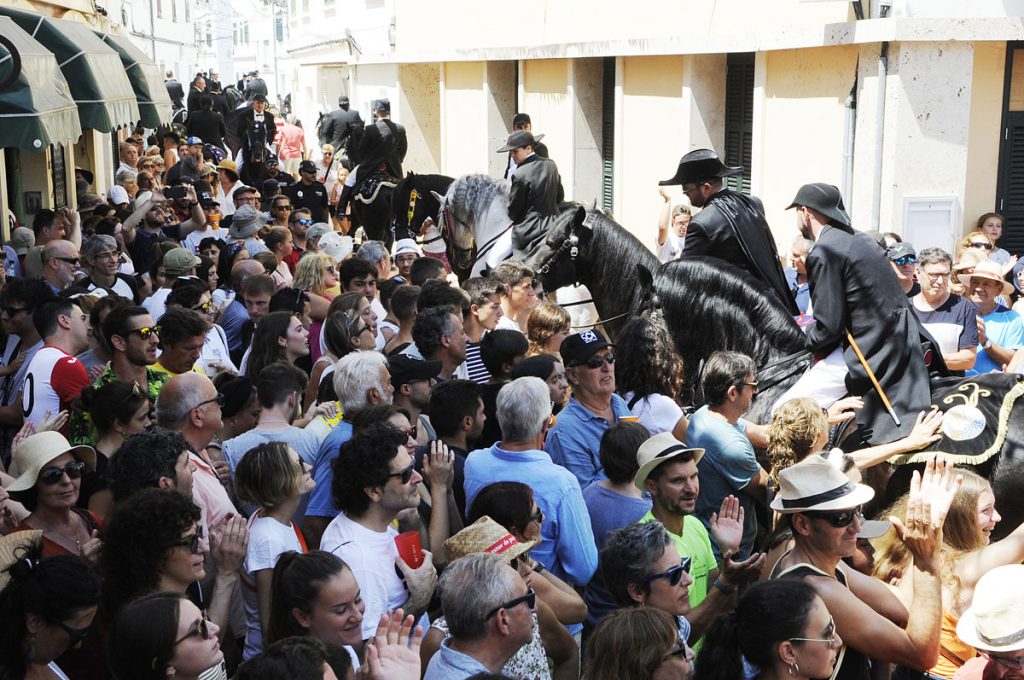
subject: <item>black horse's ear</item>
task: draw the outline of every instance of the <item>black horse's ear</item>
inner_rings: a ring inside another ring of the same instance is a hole
[[[638,283],[640,291],[640,309],[646,311],[652,310],[658,306],[655,292],[652,272],[645,266],[641,264],[636,265]]]
[[[587,220],[587,210],[582,206],[578,206],[576,209],[572,219],[572,225],[575,227],[584,227],[590,230],[591,228]]]

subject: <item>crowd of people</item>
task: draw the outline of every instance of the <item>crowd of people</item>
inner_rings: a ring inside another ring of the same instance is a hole
[[[6,339],[0,369],[0,678],[266,678],[698,680],[924,677],[1024,679],[1024,527],[993,533],[1001,518],[988,480],[932,457],[895,503],[869,522],[863,512],[881,502],[861,474],[939,440],[942,414],[926,412],[895,438],[851,453],[829,448],[830,427],[853,418],[864,402],[785,394],[764,425],[745,419],[759,390],[755,358],[722,348],[699,369],[699,403],[681,387],[684,366],[660,311],[628,319],[612,344],[599,328],[573,328],[569,311],[547,298],[537,273],[520,258],[458,283],[444,260],[424,255],[414,240],[356,242],[336,228],[326,193],[307,191],[336,148],[328,141],[321,162],[299,161],[299,181],[244,184],[232,159],[209,163],[209,142],[165,136],[148,152],[133,135],[122,144],[116,192],[103,201],[81,176],[78,210],[42,211],[11,237],[0,295],[0,317]],[[1023,266],[998,247],[1003,218],[989,213],[953,254],[879,234],[862,246],[937,344],[947,368],[960,376],[1018,370],[1024,361]],[[825,317],[815,283],[845,212],[822,201],[807,185],[794,201],[802,234],[793,244],[790,271],[763,257],[749,267],[803,327]],[[720,181],[724,166],[706,155],[696,159],[707,175],[676,173],[689,202],[674,208],[667,192],[656,249],[664,260],[716,245],[708,221],[723,212]],[[527,250],[542,224],[523,182],[558,177],[525,121],[506,144],[514,196],[524,196],[515,251]],[[327,120],[326,136],[343,136],[352,115]]]

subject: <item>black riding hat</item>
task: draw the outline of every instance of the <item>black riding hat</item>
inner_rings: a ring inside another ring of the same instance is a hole
[[[851,219],[846,211],[840,191],[836,186],[825,183],[814,183],[804,185],[799,189],[793,201],[786,209],[790,209],[799,206],[810,208],[828,218],[830,222],[848,228],[852,228]]]
[[[501,148],[497,150],[497,154],[511,151],[520,148],[528,146],[534,146],[544,137],[544,133],[534,136],[530,131],[522,130],[518,130],[510,134],[505,145]]]
[[[714,151],[710,149],[697,149],[684,155],[679,162],[675,176],[667,180],[659,182],[660,186],[673,185],[680,185],[691,182],[737,175],[743,172],[742,166],[733,167],[725,165]]]

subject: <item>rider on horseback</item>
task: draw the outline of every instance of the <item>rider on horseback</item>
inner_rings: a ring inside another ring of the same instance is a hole
[[[354,193],[363,181],[377,172],[382,172],[398,180],[404,177],[402,165],[409,147],[405,127],[390,120],[390,103],[387,98],[374,101],[375,123],[364,129],[358,143],[358,155],[353,158],[358,164],[350,173],[339,198],[336,213],[340,220],[346,213],[346,209]]]

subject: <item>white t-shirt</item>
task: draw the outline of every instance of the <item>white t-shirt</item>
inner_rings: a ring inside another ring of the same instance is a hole
[[[634,416],[638,418],[639,422],[647,428],[652,436],[664,432],[672,432],[683,413],[681,407],[668,396],[660,394],[653,394],[637,401],[630,410]],[[630,392],[624,396],[627,403],[631,402],[634,394]]]
[[[160,288],[142,302],[142,307],[148,311],[155,322],[158,322],[166,310],[166,301],[172,291],[172,288]]]
[[[396,562],[399,558],[395,538],[399,532],[389,526],[385,532],[372,531],[349,519],[344,513],[340,513],[330,522],[321,539],[320,548],[333,553],[346,562],[351,569],[358,583],[365,605],[362,634],[364,640],[373,636],[382,615],[389,610],[394,610],[402,606],[408,598],[408,593],[396,570]]]
[[[664,263],[678,258],[682,252],[684,239],[679,238],[670,227],[666,235],[665,243],[657,245],[657,256],[660,262]]]
[[[75,357],[56,347],[44,345],[32,358],[28,368],[23,389],[23,409],[25,421],[37,425],[42,421],[46,413],[53,417],[63,409],[69,409],[72,403],[90,382],[88,375],[82,363]]]
[[[179,243],[182,247],[187,249],[195,255],[199,255],[199,244],[206,238],[222,238],[220,229],[212,229],[208,223],[206,230],[200,231],[192,231]]]
[[[503,315],[496,325],[496,330],[513,330],[522,333],[522,330],[518,323],[509,317]]]
[[[293,524],[286,525],[273,518],[261,516],[257,513],[249,521],[249,541],[243,569],[241,593],[245,610],[247,627],[243,656],[243,660],[248,660],[263,650],[263,646],[258,595],[255,572],[266,569],[273,569],[280,555],[287,551],[305,552],[297,536],[297,530]]]
[[[198,364],[205,372],[208,377],[212,379],[219,371],[212,365],[217,364],[227,367],[237,373],[237,369],[231,360],[225,332],[219,325],[213,324],[206,335]]]

